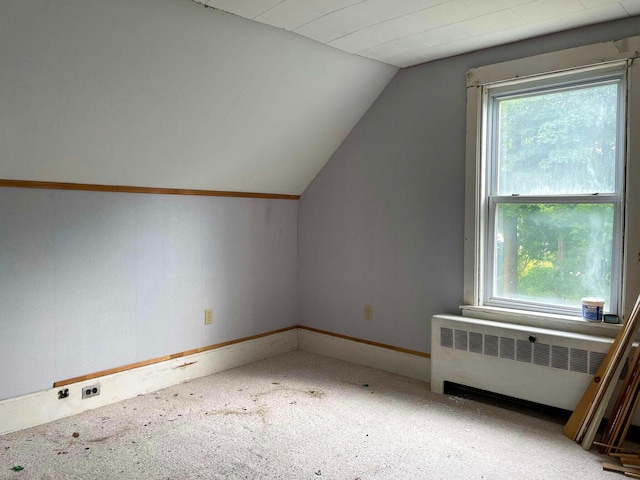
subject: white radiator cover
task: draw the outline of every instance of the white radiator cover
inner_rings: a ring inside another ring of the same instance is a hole
[[[442,393],[446,381],[568,410],[574,409],[613,342],[612,338],[565,332],[452,315],[437,315],[432,318],[431,372],[431,391]]]

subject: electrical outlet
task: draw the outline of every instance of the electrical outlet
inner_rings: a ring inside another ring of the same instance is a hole
[[[364,308],[364,316],[365,320],[372,320],[373,316],[373,310],[371,305],[365,305]]]
[[[208,325],[212,324],[213,322],[213,314],[212,309],[206,309],[205,312],[205,324]]]
[[[96,384],[92,385],[83,387],[82,392],[82,399],[85,399],[100,395],[100,386],[99,384]]]

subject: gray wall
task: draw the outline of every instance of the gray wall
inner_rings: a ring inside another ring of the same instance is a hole
[[[10,179],[300,194],[398,69],[329,48],[302,37],[203,6],[189,0],[21,0],[0,2],[0,178]],[[48,388],[56,381],[296,324],[297,201],[0,189],[0,399]],[[214,310],[214,326],[203,326],[204,308]]]
[[[278,200],[37,190],[0,188],[0,364],[2,368],[0,399],[49,388],[56,381],[166,355],[265,332],[295,324],[297,201]],[[213,308],[214,325],[204,325],[204,309]]]
[[[58,380],[289,326],[297,323],[421,351],[429,351],[429,317],[438,312],[456,312],[462,297],[462,254],[465,73],[470,67],[616,37],[640,34],[638,18],[464,56],[401,71],[365,115],[297,203],[293,201],[13,189],[0,188],[0,363],[3,367],[0,400],[47,388]],[[214,326],[203,325],[204,308],[214,309]],[[363,320],[363,304],[374,305],[374,321]],[[154,163],[140,166],[146,175],[154,173]],[[73,171],[75,159],[60,174]],[[126,119],[136,118],[135,107]],[[33,134],[24,142],[38,141]],[[6,125],[12,120],[2,115]]]
[[[352,336],[425,352],[430,352],[430,317],[438,313],[459,313],[463,288],[463,231],[466,98],[466,72],[470,68],[567,48],[640,34],[640,18],[634,18],[571,31],[434,62],[403,70],[398,73],[303,194],[299,207],[299,317],[302,324]],[[363,307],[372,303],[374,313],[372,322],[364,320]]]

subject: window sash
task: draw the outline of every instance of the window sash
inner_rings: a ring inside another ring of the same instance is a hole
[[[622,230],[621,223],[622,199],[620,195],[610,194],[596,196],[574,195],[554,198],[537,196],[490,196],[487,203],[487,234],[485,258],[485,274],[482,280],[483,288],[483,305],[566,315],[581,315],[580,308],[530,300],[518,299],[496,296],[494,290],[496,278],[496,249],[495,240],[497,236],[497,213],[500,205],[555,205],[559,204],[572,205],[611,205],[613,209],[613,216],[611,252],[611,279],[609,293],[609,300],[605,306],[606,313],[618,313],[621,292],[620,285],[622,266]]]
[[[482,162],[476,173],[481,181],[480,190],[484,192],[476,233],[482,251],[480,265],[485,275],[478,274],[477,296],[479,304],[521,310],[568,315],[580,315],[580,309],[549,303],[499,297],[494,297],[495,265],[496,214],[499,204],[611,204],[614,208],[610,294],[609,304],[604,307],[611,313],[619,313],[622,291],[623,233],[624,204],[623,199],[626,118],[625,105],[626,95],[625,64],[610,67],[573,71],[563,76],[557,72],[548,77],[542,76],[533,80],[512,81],[507,84],[500,83],[483,87],[481,102],[481,116]],[[537,94],[551,93],[612,83],[618,84],[617,149],[615,167],[615,191],[610,193],[534,195],[498,195],[498,168],[497,147],[499,127],[498,101]]]
[[[498,180],[499,176],[498,167],[499,113],[498,103],[503,100],[526,97],[536,94],[554,93],[610,84],[618,84],[617,132],[618,136],[616,140],[617,147],[615,169],[615,188],[613,193],[622,194],[624,184],[626,120],[626,97],[627,67],[626,62],[613,65],[608,65],[604,68],[593,67],[564,73],[564,78],[560,78],[561,71],[548,76],[542,75],[535,80],[525,79],[515,82],[507,82],[507,87],[501,83],[484,86],[482,98],[482,117],[481,124],[484,149],[481,153],[487,179],[483,180],[488,195],[496,195],[498,191]],[[550,197],[558,197],[571,194],[558,194],[549,194]],[[610,192],[587,192],[591,193],[612,193]]]

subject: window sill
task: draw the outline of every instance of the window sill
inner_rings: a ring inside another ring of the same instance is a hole
[[[570,332],[614,338],[623,324],[611,324],[607,323],[586,321],[580,317],[524,311],[495,307],[484,306],[462,305],[461,307],[463,317],[468,317],[533,327],[542,328],[555,331]]]

